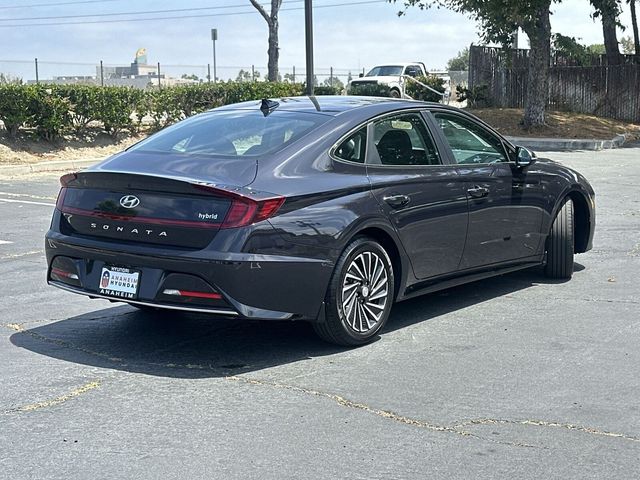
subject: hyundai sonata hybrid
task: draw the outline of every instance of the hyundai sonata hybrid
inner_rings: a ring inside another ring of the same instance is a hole
[[[70,292],[127,303],[142,309],[168,309],[209,313],[215,316],[248,319],[311,321],[321,338],[340,345],[358,345],[372,340],[385,325],[393,303],[444,288],[537,265],[551,278],[568,279],[572,275],[574,254],[591,250],[595,224],[595,196],[590,184],[576,171],[515,146],[471,113],[439,104],[378,98],[331,96],[268,99],[225,106],[188,118],[79,173],[64,175],[47,240],[48,283]]]

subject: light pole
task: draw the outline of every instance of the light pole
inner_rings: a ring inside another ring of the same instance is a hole
[[[216,47],[217,33],[217,29],[213,28],[215,29],[211,29],[211,36],[213,44],[213,81],[215,84],[217,80],[216,63]]]
[[[305,28],[306,50],[306,93],[310,96],[314,94],[313,47],[313,33],[312,10],[312,0],[305,0],[304,7],[305,5]]]

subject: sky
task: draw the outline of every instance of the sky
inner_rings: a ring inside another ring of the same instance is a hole
[[[174,76],[186,73],[206,76],[206,63],[212,63],[211,27],[219,30],[216,44],[217,76],[223,79],[234,78],[240,69],[251,70],[252,65],[265,77],[267,60],[267,24],[247,0],[0,0],[0,71],[29,80],[35,77],[34,58],[38,58],[40,78],[45,79],[55,75],[95,75],[95,66],[102,59],[106,65],[129,65],[138,47],[146,47],[149,63],[161,62],[164,71]],[[314,62],[319,79],[328,76],[330,67],[344,80],[349,71],[354,75],[377,64],[405,61],[423,61],[429,70],[442,70],[450,58],[472,43],[480,44],[477,25],[465,15],[442,9],[420,10],[412,7],[400,18],[397,14],[403,3],[390,4],[383,0],[314,0]],[[295,65],[297,74],[303,74],[305,62],[304,13],[302,0],[284,0],[280,16],[280,73],[290,73]],[[567,0],[552,5],[552,32],[575,37],[585,44],[603,43],[601,24],[590,17],[592,10],[587,0]],[[35,17],[50,17],[159,11],[173,9],[202,9],[168,13],[148,13],[140,15],[31,20]],[[617,36],[632,35],[627,4],[620,21],[629,28]],[[153,19],[158,17],[174,18],[134,22],[103,22],[125,18]],[[76,22],[72,25],[30,25],[46,23]],[[526,36],[521,35],[520,46],[526,48]],[[196,18],[175,18],[188,15]]]

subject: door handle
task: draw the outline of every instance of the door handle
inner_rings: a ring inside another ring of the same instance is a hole
[[[471,197],[476,198],[483,198],[489,195],[489,190],[488,188],[477,185],[473,187],[468,189],[467,191]]]
[[[395,194],[383,197],[383,200],[393,208],[400,208],[406,205],[410,202],[410,197],[406,195],[400,194]]]

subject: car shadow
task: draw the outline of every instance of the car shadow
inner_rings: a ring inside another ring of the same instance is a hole
[[[24,330],[12,335],[9,340],[16,346],[46,356],[70,362],[104,368],[157,376],[180,378],[204,378],[228,376],[339,353],[348,350],[325,343],[316,337],[310,324],[303,322],[267,322],[227,319],[213,319],[205,315],[189,314],[169,311],[147,312],[123,305],[99,310]],[[535,284],[549,283],[536,268],[509,274],[452,288],[395,304],[388,323],[382,335],[420,322],[424,322],[472,305],[528,288]]]

